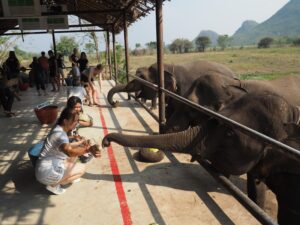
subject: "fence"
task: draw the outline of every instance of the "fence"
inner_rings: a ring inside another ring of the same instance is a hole
[[[230,119],[224,116],[197,104],[186,99],[163,88],[160,88],[160,90],[168,96],[177,100],[210,116],[214,117],[224,122],[229,125],[239,129],[249,135],[252,135],[262,140],[278,147],[280,151],[293,156],[300,160],[300,152],[293,148],[280,142],[265,135]],[[259,207],[250,199],[237,187],[227,178],[223,175],[214,169],[208,161],[202,161],[198,160],[199,163],[219,182],[249,211],[255,218],[263,224],[271,225],[277,224],[274,220]],[[133,75],[128,75],[131,77],[138,80],[145,85],[157,91],[159,90],[158,86],[152,83]],[[133,95],[129,95],[142,105],[153,118],[159,123],[159,118],[138,99]]]

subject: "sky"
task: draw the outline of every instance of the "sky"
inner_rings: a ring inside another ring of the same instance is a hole
[[[212,30],[221,35],[233,35],[236,30],[240,27],[245,20],[254,20],[259,23],[263,22],[273,15],[290,0],[202,0],[172,0],[170,1],[165,1],[163,7],[163,36],[165,44],[169,44],[177,38],[185,38],[192,40],[203,30]],[[128,39],[130,48],[134,48],[136,43],[140,43],[142,46],[151,41],[156,41],[155,16],[155,11],[154,11],[146,17],[139,20],[132,24],[128,29]],[[18,45],[21,49],[32,52],[38,52],[48,50],[52,42],[52,38],[50,34],[44,35],[28,35],[24,37],[24,42],[19,38]],[[124,41],[123,32],[116,36],[117,41],[123,45]],[[67,34],[71,36],[76,36],[79,42],[84,42],[85,38],[81,36],[77,34]],[[104,46],[102,33],[100,39],[100,45]],[[57,34],[55,38],[59,39],[61,35],[67,35],[65,34]],[[80,50],[84,51],[83,47]]]

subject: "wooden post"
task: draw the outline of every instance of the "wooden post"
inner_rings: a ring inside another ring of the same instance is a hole
[[[124,37],[125,51],[125,55],[126,71],[126,79],[128,84],[129,80],[129,60],[128,43],[128,34],[126,18],[126,11],[124,14],[124,19],[123,17],[124,21],[123,20],[124,24]],[[128,100],[130,100],[130,96],[128,93]]]
[[[54,55],[57,56],[56,43],[54,30],[52,30],[52,39],[53,43]]]
[[[118,82],[118,78],[117,80],[118,75],[117,72],[118,74],[117,67],[117,63],[116,50],[115,41],[116,43],[115,38],[115,32],[113,27],[113,36],[112,34],[113,38],[113,50],[114,66],[114,71],[115,77],[114,75],[115,83],[116,85]]]
[[[108,50],[107,48],[108,53],[107,51],[108,57],[108,64],[110,76],[110,81],[112,78],[112,73],[111,66],[111,62],[110,47],[110,34],[108,30],[107,33],[107,46]]]
[[[165,95],[161,90],[161,88],[164,88],[164,70],[163,57],[164,53],[163,38],[163,23],[162,4],[162,0],[156,0],[156,29],[157,49],[157,65],[159,77],[159,89],[158,93],[159,99],[159,132],[162,134],[165,123]]]

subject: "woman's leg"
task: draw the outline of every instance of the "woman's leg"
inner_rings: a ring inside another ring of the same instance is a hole
[[[65,172],[63,177],[59,183],[60,184],[64,185],[70,183],[76,179],[81,177],[85,172],[85,165],[80,163],[70,162],[70,160],[66,160],[65,163]]]
[[[92,94],[93,104],[95,105],[99,105],[96,100],[96,93],[95,86],[91,84],[90,83],[90,87]]]
[[[11,111],[14,99],[14,95],[13,92],[11,92],[9,88],[5,88],[5,94],[7,98],[6,107],[6,108],[10,113]]]

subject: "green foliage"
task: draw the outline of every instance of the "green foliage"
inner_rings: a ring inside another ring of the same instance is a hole
[[[87,43],[86,43],[84,48],[85,50],[88,54],[92,54],[95,53],[95,45],[93,43],[89,42]]]
[[[269,37],[264,37],[266,38],[261,39],[258,44],[258,48],[269,48],[272,43],[273,43],[274,39]]]
[[[218,44],[222,50],[223,50],[228,47],[229,43],[230,45],[231,38],[227,35],[219,35],[218,38],[217,43],[218,41]]]
[[[136,43],[135,46],[135,48],[140,48],[141,46],[141,44],[140,43]]]
[[[1,64],[6,60],[8,53],[9,49],[10,49],[16,45],[16,40],[20,37],[16,37],[11,36],[7,37],[0,37],[0,64]]]
[[[2,45],[6,43],[9,39],[9,37],[7,37],[3,36],[5,37],[0,37],[0,45]]]
[[[208,38],[210,37],[204,36],[199,36],[198,38],[197,36],[196,42],[196,46],[198,50],[198,51],[203,52],[205,52],[205,50],[211,43],[210,39]]]
[[[57,52],[59,52],[66,56],[68,56],[72,54],[74,48],[78,48],[79,46],[80,45],[76,42],[75,37],[65,36],[61,36],[59,41],[56,45]]]
[[[150,49],[156,49],[157,47],[157,43],[153,41],[146,43],[146,46]]]
[[[18,46],[15,46],[14,49],[16,55],[20,61],[25,59],[30,60],[31,60],[34,55],[34,53],[23,51],[25,50],[21,50]]]
[[[300,46],[300,38],[296,38],[298,39],[294,39],[292,43],[293,43],[294,46]]]
[[[116,44],[116,56],[117,72],[118,82],[121,83],[125,83],[127,82],[126,77],[125,64],[124,53],[125,51],[122,45],[120,44]],[[114,65],[114,57],[112,57],[112,65]],[[116,76],[113,69],[113,77],[115,77]]]
[[[173,41],[169,47],[169,50],[173,53],[188,53],[193,47],[193,46],[192,42],[187,39],[177,39]]]

